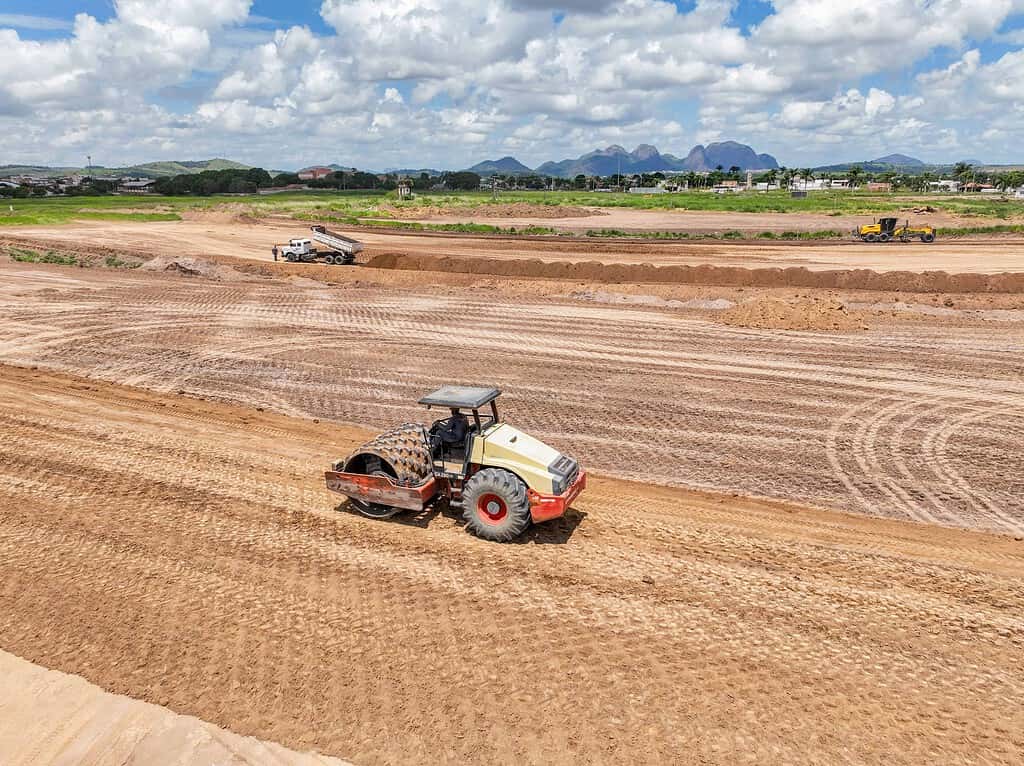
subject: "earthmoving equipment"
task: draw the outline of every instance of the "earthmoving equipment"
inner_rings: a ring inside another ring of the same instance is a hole
[[[367,517],[385,519],[403,510],[420,511],[441,501],[460,506],[468,529],[484,539],[506,543],[519,535],[531,524],[561,517],[586,486],[586,474],[576,461],[501,420],[496,405],[499,389],[448,385],[418,400],[423,406],[450,408],[450,417],[437,420],[429,427],[415,423],[404,424],[375,437],[344,459],[334,462],[325,475],[327,489],[346,495],[354,508]]]
[[[892,216],[880,219],[874,223],[860,226],[855,235],[865,242],[887,242],[897,240],[908,243],[911,239],[917,238],[926,243],[932,243],[935,239],[935,228],[928,224],[911,227],[908,220],[902,226],[898,225],[898,219]]]
[[[321,225],[315,225],[311,227],[311,238],[301,238],[291,239],[287,245],[274,245],[272,251],[275,261],[281,257],[290,262],[324,262],[330,264],[350,264],[354,262],[356,254],[363,250],[363,244],[356,240],[328,230]],[[330,251],[319,250],[313,245],[314,241],[329,247]]]

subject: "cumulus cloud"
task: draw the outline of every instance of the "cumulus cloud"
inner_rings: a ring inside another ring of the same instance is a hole
[[[973,131],[947,108],[951,102],[988,116],[987,141],[1016,147],[1024,86],[1024,51],[1015,50],[987,59],[979,42],[988,39],[1019,45],[1019,32],[1003,26],[1024,10],[1024,0],[774,0],[768,17],[745,33],[733,22],[736,0],[699,0],[682,8],[666,0],[324,0],[318,8],[328,32],[312,24],[276,29],[274,20],[250,16],[252,0],[115,0],[108,22],[79,13],[65,37],[32,41],[9,26],[31,29],[31,19],[0,14],[0,126],[20,125],[19,150],[38,159],[55,147],[74,153],[91,144],[114,151],[228,154],[250,162],[365,161],[370,147],[377,163],[469,164],[484,153],[522,152],[524,161],[538,161],[611,143],[657,143],[664,151],[684,152],[697,140],[732,138],[755,143],[760,151],[831,154],[838,148],[858,154],[894,141],[900,150],[953,148]],[[904,72],[931,56],[944,64],[906,82]],[[195,94],[172,107],[160,94]]]

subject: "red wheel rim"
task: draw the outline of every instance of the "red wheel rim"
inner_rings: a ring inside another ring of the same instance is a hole
[[[478,498],[477,505],[478,516],[483,522],[494,525],[500,524],[507,515],[507,507],[505,501],[499,496],[493,493],[485,493]]]

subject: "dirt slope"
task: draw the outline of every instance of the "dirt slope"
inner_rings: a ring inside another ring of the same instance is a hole
[[[1010,538],[820,512],[789,506],[598,479],[565,521],[537,528],[521,545],[491,545],[465,534],[454,517],[433,513],[381,524],[338,510],[316,474],[320,465],[364,437],[365,432],[172,396],[162,396],[59,375],[2,367],[0,388],[0,647],[48,667],[82,675],[103,687],[300,749],[312,748],[359,762],[584,762],[832,763],[1015,762],[1023,747],[1024,547]]]
[[[224,766],[228,764],[274,764],[278,766],[345,766],[338,759],[290,751],[276,744],[238,735],[192,717],[177,715],[162,707],[110,694],[79,677],[42,668],[5,652],[0,652],[0,677],[4,678],[0,700],[0,762],[8,766],[38,766],[45,763],[61,766],[103,766],[134,763],[149,766]]]

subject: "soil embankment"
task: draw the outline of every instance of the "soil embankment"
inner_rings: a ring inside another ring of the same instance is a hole
[[[709,265],[691,266],[686,265],[658,266],[651,264],[616,264],[593,261],[582,262],[498,259],[484,257],[416,256],[394,253],[373,255],[366,264],[369,268],[449,272],[527,278],[567,279],[609,283],[664,283],[759,287],[776,287],[785,286],[830,289],[920,292],[977,292],[1024,293],[1024,273],[976,274],[953,274],[937,271],[919,273],[907,271],[878,272],[864,269],[815,271],[802,267],[780,268],[749,268]]]

